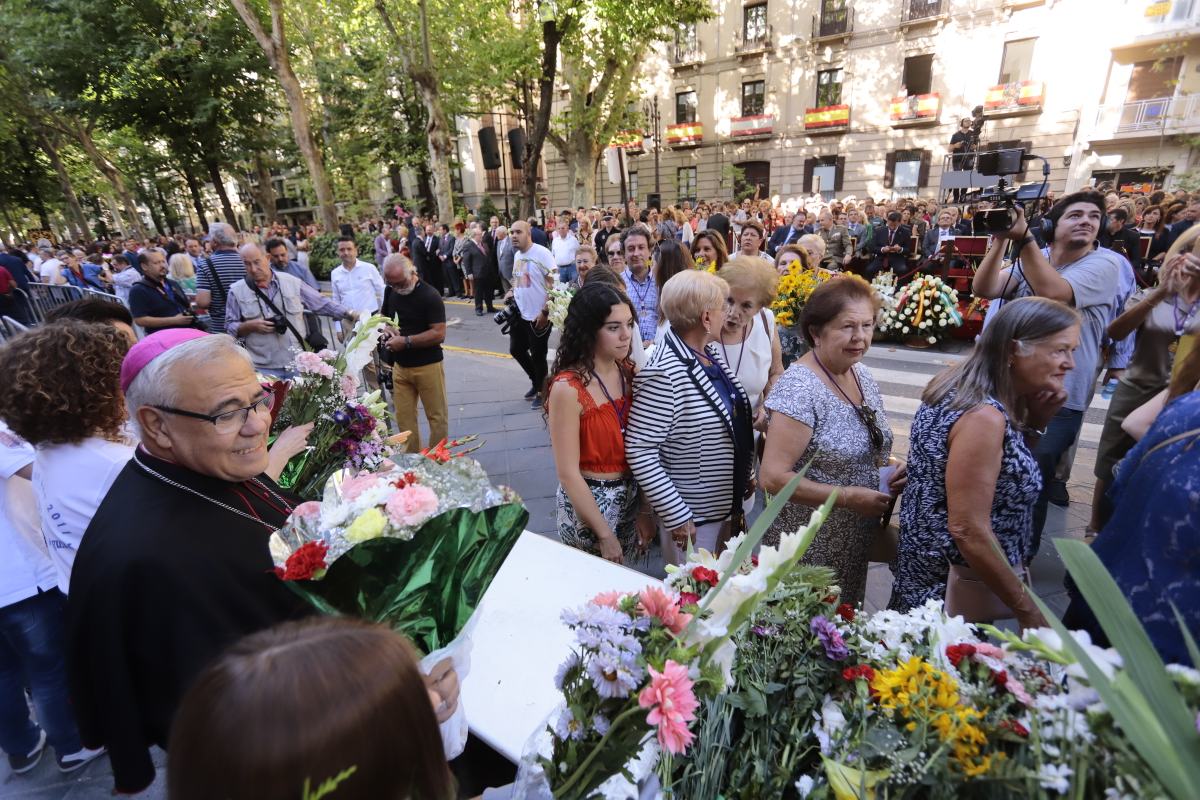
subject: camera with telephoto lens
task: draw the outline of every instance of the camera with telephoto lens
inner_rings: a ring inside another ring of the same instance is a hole
[[[519,313],[516,302],[514,298],[509,298],[505,300],[505,307],[495,313],[493,320],[496,324],[501,326],[500,331],[502,335],[508,335],[510,331],[513,320],[517,317]]]
[[[282,335],[287,332],[287,322],[285,318],[281,316],[273,316],[267,320],[272,324],[275,334]]]

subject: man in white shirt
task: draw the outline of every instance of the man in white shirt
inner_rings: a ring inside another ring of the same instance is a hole
[[[519,220],[513,223],[510,233],[514,253],[511,297],[515,300],[519,314],[510,323],[510,353],[530,378],[532,387],[524,396],[531,401],[531,409],[541,409],[541,393],[548,373],[547,354],[550,329],[547,306],[548,292],[554,283],[555,269],[554,259],[549,249],[532,242],[529,223]]]
[[[575,235],[570,231],[570,219],[564,215],[559,217],[556,230],[551,235],[551,250],[554,262],[558,272],[558,281],[568,284],[574,280],[576,273],[575,260],[579,242]]]
[[[53,285],[60,285],[68,283],[62,273],[62,269],[66,255],[65,250],[55,254],[49,247],[41,250],[42,261],[38,268],[38,272],[42,283]]]
[[[334,300],[340,305],[357,312],[361,319],[372,315],[381,308],[384,292],[384,283],[380,273],[376,266],[358,259],[356,241],[351,237],[342,236],[338,241],[337,252],[342,263],[331,272],[331,279]]]

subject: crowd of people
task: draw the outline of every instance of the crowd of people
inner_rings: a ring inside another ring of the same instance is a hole
[[[14,555],[0,563],[0,742],[16,773],[31,771],[50,744],[65,772],[108,754],[119,791],[138,792],[155,777],[149,747],[169,745],[170,797],[296,797],[299,779],[335,780],[346,797],[443,796],[451,780],[435,729],[456,707],[458,678],[447,664],[422,677],[405,642],[390,632],[343,620],[305,620],[302,605],[272,574],[267,539],[298,502],[274,483],[285,463],[305,446],[306,429],[288,430],[267,448],[272,402],[262,377],[288,379],[294,351],[320,346],[314,314],[350,323],[380,311],[398,322],[384,331],[372,379],[392,386],[397,422],[419,449],[417,404],[423,405],[434,442],[449,431],[443,355],[447,297],[467,298],[506,327],[511,353],[530,380],[525,400],[546,415],[558,478],[556,530],[564,543],[617,563],[635,563],[657,543],[666,562],[680,562],[689,546],[719,551],[756,511],[757,498],[780,492],[803,474],[763,542],[795,529],[832,496],[835,507],[804,559],[833,569],[847,602],[863,601],[869,562],[888,562],[895,578],[889,606],[903,611],[935,598],[972,620],[1015,618],[1022,628],[1044,625],[1027,580],[1056,484],[1068,471],[1102,371],[1116,381],[1096,461],[1097,486],[1088,536],[1167,660],[1187,659],[1174,610],[1200,635],[1199,509],[1200,363],[1200,197],[1124,198],[1088,190],[1068,195],[992,234],[972,282],[975,296],[993,301],[972,351],[925,386],[901,461],[878,383],[866,364],[881,303],[869,277],[940,268],[946,240],[980,232],[979,211],[925,200],[812,202],[787,215],[769,203],[703,203],[663,209],[580,209],[501,224],[498,218],[449,223],[418,215],[364,224],[376,235],[373,253],[360,255],[352,231],[341,231],[327,295],[303,260],[308,232],[276,227],[244,234],[217,222],[203,238],[115,239],[68,250],[10,247],[0,256],[0,285],[69,284],[114,294],[122,303],[91,296],[59,307],[0,347],[0,370],[12,383],[0,397],[0,549]],[[797,266],[829,273],[791,326],[771,313],[781,275]],[[573,290],[549,364],[552,291]],[[324,710],[315,735],[305,708],[278,711],[301,693]],[[1102,638],[1089,609],[1076,597],[1069,618]],[[20,312],[17,294],[1,292],[6,317]],[[404,745],[381,756],[380,739]]]

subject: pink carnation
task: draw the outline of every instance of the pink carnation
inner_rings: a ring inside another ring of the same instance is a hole
[[[367,490],[374,487],[377,483],[378,475],[368,472],[363,472],[342,481],[341,488],[343,498],[348,501],[352,502]]]
[[[307,501],[296,506],[292,512],[294,516],[300,519],[314,519],[320,514],[321,508],[321,503],[316,501]]]
[[[343,397],[347,400],[353,400],[357,395],[359,386],[357,378],[353,375],[348,373],[341,376],[340,381],[340,389]]]
[[[417,484],[406,486],[393,493],[386,502],[385,508],[392,523],[397,526],[416,526],[428,519],[437,511],[438,498],[434,491],[423,485]]]
[[[295,366],[300,373],[309,374],[315,374],[327,378],[333,377],[334,373],[334,368],[317,354],[309,352],[298,353],[295,359]]]
[[[974,644],[976,654],[982,656],[994,658],[1003,661],[1007,655],[1003,649],[997,646],[983,642]]]
[[[657,726],[657,736],[661,745],[672,754],[683,753],[695,736],[688,729],[687,723],[693,720],[698,703],[693,691],[693,683],[688,676],[686,667],[668,659],[661,673],[649,666],[650,684],[643,689],[638,698],[639,707],[651,709],[647,717],[648,724]]]
[[[679,634],[691,620],[692,616],[680,610],[678,598],[656,587],[648,586],[639,593],[639,609],[643,615],[658,618],[672,633]]]
[[[594,605],[604,606],[616,609],[620,600],[625,595],[618,591],[610,591],[597,594],[590,602]]]

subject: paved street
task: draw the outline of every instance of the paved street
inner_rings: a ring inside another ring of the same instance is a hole
[[[448,306],[449,327],[446,365],[452,437],[477,433],[485,442],[476,455],[496,483],[509,484],[524,498],[530,512],[530,530],[554,537],[554,496],[557,484],[548,433],[540,412],[531,410],[521,396],[528,388],[528,379],[507,353],[507,343],[489,316],[475,317],[472,305],[456,302]],[[907,437],[922,389],[932,375],[959,357],[964,346],[954,341],[943,349],[920,350],[891,346],[876,346],[865,359],[884,392],[885,405],[896,440],[896,455],[903,457],[907,451]],[[112,796],[107,760],[99,760],[69,779],[59,774],[49,753],[36,770],[25,776],[9,775],[6,763],[0,763],[0,797],[27,800],[98,800]],[[1070,485],[1072,502],[1069,508],[1050,507],[1046,538],[1081,537],[1088,518],[1093,480],[1091,472],[1107,402],[1097,397],[1087,415]],[[1034,586],[1060,612],[1065,604],[1062,587],[1063,567],[1053,546],[1047,543],[1033,565]],[[886,605],[892,579],[886,565],[878,564],[871,569],[867,595],[869,610]],[[165,788],[161,768],[158,782],[138,798],[165,798]],[[654,560],[645,570],[661,575],[661,560]]]

